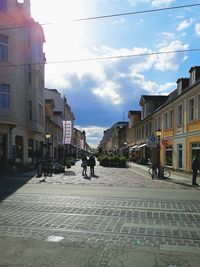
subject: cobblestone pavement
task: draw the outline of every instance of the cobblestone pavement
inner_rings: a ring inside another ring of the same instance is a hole
[[[88,176],[82,176],[82,169],[80,165],[80,161],[75,164],[77,165],[71,167],[70,169],[66,169],[65,173],[61,174],[55,174],[51,177],[47,176],[45,180],[46,183],[63,184],[73,184],[94,185],[115,186],[120,187],[157,188],[164,188],[185,189],[190,188],[195,190],[200,188],[191,186],[191,179],[188,180],[187,183],[183,183],[179,182],[177,183],[170,179],[156,180],[152,180],[146,169],[141,171],[137,168],[133,167],[125,168],[107,168],[97,165],[95,168],[95,176],[90,178],[89,173],[89,167],[88,170]],[[44,178],[38,178],[34,175],[29,181],[29,183],[40,183]]]
[[[52,238],[61,237],[62,242],[67,242],[72,241],[93,243],[99,245],[103,244],[112,245],[149,246],[163,248],[172,248],[176,247],[176,251],[181,250],[184,248],[200,251],[200,201],[176,200],[171,200],[128,198],[87,198],[71,197],[63,195],[57,195],[14,193],[0,203],[0,235],[7,235],[28,237],[45,240]]]

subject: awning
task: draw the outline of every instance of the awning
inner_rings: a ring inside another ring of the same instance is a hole
[[[131,151],[139,146],[137,145],[135,145],[129,148],[130,152]]]
[[[137,147],[140,148],[141,148],[147,145],[146,143],[144,144],[143,144]]]

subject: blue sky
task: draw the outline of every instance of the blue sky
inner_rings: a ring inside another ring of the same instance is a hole
[[[187,52],[158,55],[134,57],[127,59],[103,60],[61,63],[59,61],[124,55],[170,51],[200,48],[200,6],[177,9],[164,11],[94,20],[71,22],[75,19],[105,15],[179,6],[198,3],[184,0],[179,1],[173,0],[83,0],[57,0],[55,5],[55,1],[43,0],[31,0],[32,14],[35,20],[41,23],[52,23],[43,26],[46,39],[45,50],[47,62],[45,76],[45,84],[48,89],[56,88],[65,95],[75,115],[75,125],[86,131],[88,143],[93,146],[97,146],[102,136],[103,130],[111,127],[116,121],[127,120],[128,110],[140,110],[139,101],[142,94],[167,94],[176,88],[177,78],[190,76],[188,72],[191,67],[200,64],[200,52]]]

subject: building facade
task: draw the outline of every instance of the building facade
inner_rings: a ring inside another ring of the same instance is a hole
[[[143,159],[144,158],[150,157],[155,159],[158,155],[157,150],[160,149],[159,160],[157,157],[156,161],[160,160],[160,164],[176,170],[190,172],[192,161],[195,155],[200,153],[200,66],[194,66],[189,70],[190,78],[179,78],[177,81],[177,88],[167,96],[163,97],[163,101],[156,109],[152,109],[145,117],[145,105],[151,97],[152,102],[158,102],[158,98],[161,96],[142,96],[140,103],[144,114],[140,122],[135,125],[136,137],[135,143],[136,145],[135,149],[138,150],[142,148],[141,154]],[[160,130],[161,134],[160,139],[160,144],[158,144],[158,139],[156,136],[156,130]]]
[[[31,163],[34,161],[33,151],[43,146],[45,129],[44,126],[44,71],[45,57],[43,51],[44,35],[42,27],[32,19],[30,12],[30,0],[21,1],[13,0],[1,1],[0,10],[0,91],[0,172],[7,168],[13,164],[19,165]]]

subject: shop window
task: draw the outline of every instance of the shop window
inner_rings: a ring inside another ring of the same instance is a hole
[[[192,161],[198,153],[199,155],[200,153],[200,143],[192,143],[191,146],[191,163],[192,165]]]
[[[183,166],[182,162],[183,158],[182,159],[183,153],[183,149],[182,151],[183,147],[182,149],[182,144],[178,144],[178,168],[182,168]]]
[[[16,160],[16,163],[21,164],[22,164],[23,160],[23,137],[21,136],[16,136],[15,141],[15,145],[16,143],[15,147],[15,151],[16,155],[15,154],[16,158],[15,156]]]
[[[172,166],[172,158],[173,160],[172,155],[172,146],[166,146],[166,165],[168,166]]]
[[[34,143],[33,139],[28,139],[28,159],[31,164],[33,161],[33,155],[34,147]]]

